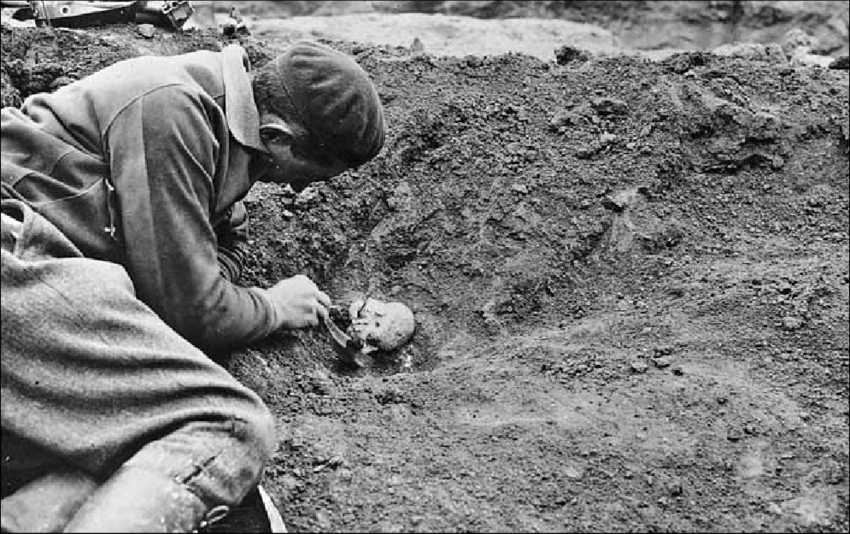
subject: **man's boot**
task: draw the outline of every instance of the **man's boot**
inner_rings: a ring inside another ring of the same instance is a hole
[[[185,486],[164,474],[140,468],[126,466],[121,468],[96,491],[83,505],[66,527],[65,532],[190,532],[224,516],[229,509],[225,506],[217,506],[211,510],[205,503]]]
[[[30,482],[2,500],[2,507],[0,507],[0,531],[5,532],[27,532],[36,533],[61,532],[86,500],[98,487],[97,481],[81,471],[68,469],[49,473]]]

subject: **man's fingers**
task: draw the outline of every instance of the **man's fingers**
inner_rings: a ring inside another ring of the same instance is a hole
[[[317,309],[317,314],[321,322],[329,320],[329,309],[332,304],[332,300],[326,293],[321,291],[317,291],[317,300],[320,305],[318,311]]]
[[[329,312],[327,307],[323,305],[317,306],[316,313],[317,317],[320,323],[325,322],[329,320]]]
[[[317,300],[326,308],[327,308],[331,307],[332,303],[332,301],[330,297],[324,292],[320,291],[318,291],[317,296]]]

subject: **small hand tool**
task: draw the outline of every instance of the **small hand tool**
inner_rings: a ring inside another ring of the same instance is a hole
[[[361,368],[363,365],[359,357],[361,354],[362,342],[351,337],[342,331],[333,321],[329,316],[324,322],[325,327],[333,342],[332,344],[343,362],[351,364]]]

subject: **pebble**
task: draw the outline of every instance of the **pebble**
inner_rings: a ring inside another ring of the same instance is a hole
[[[565,467],[564,474],[565,476],[573,480],[580,479],[582,475],[580,471],[575,468],[571,466]]]
[[[320,199],[320,194],[317,189],[311,187],[307,187],[298,194],[295,198],[294,204],[296,208],[301,208],[309,205],[316,202]]]
[[[155,27],[151,24],[141,24],[137,26],[137,32],[144,37],[150,39],[154,37],[155,33]]]
[[[329,514],[322,510],[318,510],[315,515],[316,519],[320,527],[320,529],[325,531],[330,530],[331,520]]]
[[[794,331],[799,329],[803,327],[803,322],[800,318],[789,316],[787,316],[782,319],[782,326],[785,330]]]
[[[663,356],[661,357],[657,357],[652,359],[653,364],[658,368],[665,368],[671,366],[671,361],[669,356]]]
[[[628,113],[628,106],[624,101],[606,97],[592,99],[591,104],[596,112],[602,115],[608,115],[615,114],[619,115]]]
[[[681,365],[676,365],[671,368],[671,372],[675,375],[677,376],[681,376],[685,373]]]
[[[75,80],[74,78],[67,76],[59,76],[53,80],[50,85],[50,90],[55,90],[59,88],[74,82]]]
[[[681,496],[684,492],[682,484],[677,482],[677,483],[672,484],[669,488],[670,494],[673,496]]]
[[[303,487],[303,483],[301,482],[293,476],[288,474],[280,477],[280,484],[283,488],[286,494],[290,495],[300,488]]]
[[[648,370],[648,366],[646,363],[639,361],[634,361],[630,363],[630,367],[633,372],[641,374],[646,372]]]
[[[549,126],[551,131],[558,131],[574,123],[576,117],[571,113],[563,111],[560,111],[550,119]]]
[[[617,140],[617,136],[615,134],[611,134],[611,133],[606,132],[602,134],[601,133],[600,140],[599,138],[601,144],[606,145],[613,142]]]
[[[660,357],[667,356],[672,354],[674,350],[672,346],[663,346],[661,347],[657,347],[653,349],[654,357]]]

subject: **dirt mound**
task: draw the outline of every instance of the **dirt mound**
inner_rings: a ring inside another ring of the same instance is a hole
[[[346,40],[370,44],[410,47],[416,38],[427,53],[438,56],[495,55],[511,52],[522,53],[548,60],[554,60],[554,51],[558,46],[571,45],[593,52],[610,52],[621,51],[618,41],[611,32],[598,26],[568,21],[530,18],[490,20],[459,16],[449,16],[408,13],[392,15],[377,13],[332,16],[302,16],[286,19],[256,19],[251,24],[251,33],[259,39],[273,40],[280,36],[290,39],[294,38]]]
[[[372,24],[368,17],[353,17],[350,24],[334,25],[331,20],[315,20],[321,17],[369,13],[381,14],[386,21],[392,19],[388,15],[417,13],[445,15],[444,22],[449,18],[470,18],[508,21],[526,18],[549,19],[548,25],[557,26],[557,22],[581,23],[599,26],[612,33],[625,47],[647,50],[672,49],[683,50],[706,49],[742,40],[765,44],[778,43],[787,31],[797,28],[813,37],[812,53],[836,57],[848,54],[848,7],[846,2],[831,0],[803,1],[609,1],[564,2],[560,1],[376,1],[367,2],[306,0],[286,2],[238,1],[225,3],[199,2],[194,19],[202,26],[215,25],[215,12],[224,17],[231,5],[238,5],[251,24],[268,29],[282,19],[297,18],[283,24],[287,31],[305,32],[316,31],[318,36],[334,39],[350,39],[381,44],[398,44],[390,41],[398,37],[392,29],[389,33],[379,24]],[[491,37],[509,39],[517,37],[497,24],[490,24]],[[432,27],[429,31],[450,41],[459,36],[452,35],[451,24],[446,24],[449,28]],[[543,26],[536,40],[553,33],[554,29]],[[569,26],[557,30],[563,35]],[[437,40],[431,46],[441,46]]]
[[[634,57],[595,58],[565,54],[561,65],[515,54],[486,58],[436,58],[399,48],[333,43],[355,57],[375,78],[390,127],[386,148],[375,161],[296,196],[276,186],[258,186],[249,197],[256,251],[249,264],[248,282],[267,285],[284,276],[307,273],[341,303],[366,295],[405,302],[418,316],[412,345],[357,372],[336,366],[329,341],[318,332],[281,334],[233,356],[231,370],[266,399],[278,419],[279,449],[264,482],[292,530],[451,531],[812,530],[840,532],[848,530],[848,252],[848,72],[790,65],[783,56],[734,57],[699,52],[679,54],[657,63]],[[135,53],[170,53],[222,46],[218,37],[201,32],[144,39],[129,27],[85,32],[3,29],[2,76],[24,96]],[[276,49],[246,37],[243,41],[257,64],[267,60]]]

